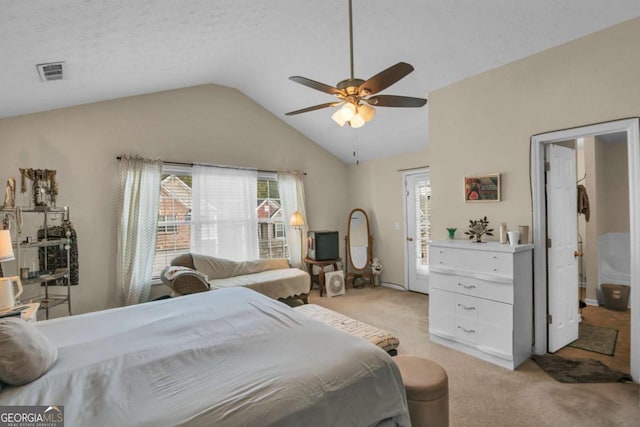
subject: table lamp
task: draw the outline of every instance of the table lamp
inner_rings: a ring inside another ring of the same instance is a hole
[[[18,276],[11,276],[7,277],[0,277],[0,310],[3,309],[11,308],[16,304],[16,300],[22,292],[22,284]],[[0,230],[0,262],[10,261],[15,259],[12,244],[10,230]],[[18,288],[18,292],[14,294],[13,285],[13,281],[17,282]]]

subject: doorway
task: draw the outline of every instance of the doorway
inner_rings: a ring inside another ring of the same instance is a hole
[[[405,200],[404,204],[405,220],[405,235],[406,239],[405,252],[405,281],[408,290],[428,294],[429,290],[428,243],[431,239],[430,208],[431,188],[428,168],[426,168],[404,173],[404,188]]]
[[[589,358],[598,360],[612,368],[626,373],[630,372],[630,313],[627,309],[627,303],[617,290],[619,298],[612,303],[610,293],[605,301],[600,284],[629,287],[629,188],[627,144],[626,133],[618,132],[550,144],[546,145],[549,167],[547,171],[547,234],[551,242],[547,255],[549,275],[548,284],[549,313],[553,321],[548,326],[548,351],[569,358]],[[564,268],[559,276],[556,269],[558,264]],[[563,186],[558,185],[558,176],[563,176]],[[621,302],[625,303],[624,310],[620,311]],[[563,160],[559,165],[558,158]],[[573,343],[579,337],[580,341]]]
[[[627,137],[627,144],[629,180],[629,216],[631,271],[630,277],[631,293],[631,346],[630,356],[631,374],[636,382],[640,381],[640,294],[638,287],[640,283],[640,187],[635,183],[640,182],[640,119],[632,118],[535,135],[531,139],[531,168],[533,211],[534,251],[534,320],[535,336],[534,351],[537,355],[546,353],[548,344],[547,315],[548,298],[547,293],[547,226],[545,188],[545,168],[544,153],[547,145],[582,137],[624,132]]]

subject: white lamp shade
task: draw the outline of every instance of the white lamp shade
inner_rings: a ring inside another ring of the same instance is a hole
[[[343,119],[341,113],[341,109],[338,109],[331,117],[338,125],[342,127],[346,122],[347,121]]]
[[[0,262],[9,261],[14,259],[14,254],[12,246],[11,235],[9,230],[0,230]]]
[[[374,108],[366,104],[363,104],[358,107],[358,114],[363,118],[365,122],[369,122],[370,121],[374,118],[376,111]]]
[[[339,110],[342,117],[345,121],[349,121],[353,118],[356,113],[356,106],[350,102],[346,102],[343,107]]]
[[[353,128],[358,128],[362,127],[365,123],[364,119],[360,114],[356,114],[349,122],[350,126]]]
[[[304,220],[300,212],[296,211],[291,215],[290,220],[290,225],[293,227],[302,227],[304,224]]]

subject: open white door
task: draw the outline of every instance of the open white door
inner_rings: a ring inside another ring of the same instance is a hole
[[[576,178],[576,155],[574,149],[549,143],[546,149],[546,156],[549,166],[546,174],[547,208],[547,231],[550,242],[547,255],[548,269],[548,313],[550,317],[548,328],[548,352],[555,352],[578,338],[578,327],[580,319],[579,310],[578,277],[578,263],[576,258],[577,244],[577,201]]]
[[[417,173],[409,173],[405,175],[405,194],[406,230],[407,277],[409,290],[424,293],[429,293],[428,248],[427,243],[430,239],[429,202],[431,191],[428,171]]]

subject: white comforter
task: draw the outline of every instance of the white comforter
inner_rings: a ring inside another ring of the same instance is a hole
[[[217,426],[341,426],[410,425],[402,381],[396,365],[384,351],[364,340],[351,336],[307,317],[278,302],[245,288],[230,288],[129,307],[40,322],[35,325],[59,347],[58,360],[49,372],[31,384],[19,387],[5,387],[0,393],[0,405],[64,405],[66,426],[122,426],[135,425],[158,426],[188,425]]]

